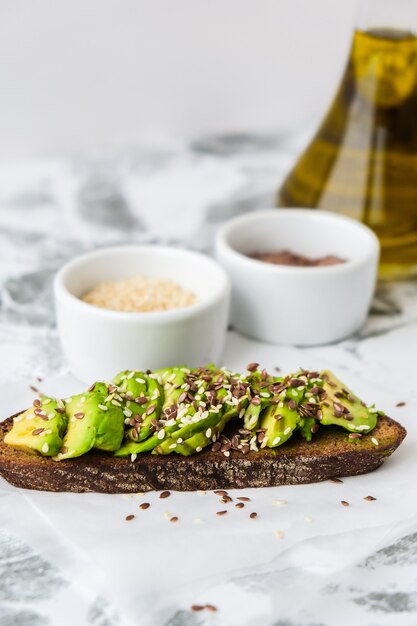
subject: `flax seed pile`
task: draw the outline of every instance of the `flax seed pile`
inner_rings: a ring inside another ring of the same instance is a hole
[[[104,282],[99,284],[93,289],[85,294],[80,298],[85,302],[103,308],[117,311],[132,312],[142,312],[165,311],[190,306],[197,301],[195,294],[184,289],[178,284],[168,279],[157,277],[136,276],[131,278],[112,282]]]

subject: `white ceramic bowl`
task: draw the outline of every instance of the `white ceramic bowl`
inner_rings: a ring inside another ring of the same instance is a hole
[[[180,365],[198,366],[212,361],[219,362],[223,347],[229,312],[230,286],[226,274],[216,263],[205,255],[180,249],[157,246],[132,246],[101,249],[76,258],[64,266],[55,276],[54,287],[57,320],[62,346],[71,370],[75,376],[86,383],[101,379],[109,379],[122,369],[154,369],[165,366]],[[198,301],[190,306],[174,310],[158,312],[119,312],[97,307],[83,302],[79,297],[101,282],[128,278],[139,274],[169,278],[196,294]]]
[[[273,343],[306,346],[333,342],[350,335],[360,328],[366,319],[376,282],[379,253],[379,243],[372,230],[355,220],[325,211],[305,209],[273,209],[248,214],[229,221],[219,232],[216,242],[216,257],[229,275],[232,283],[232,323],[238,331],[260,340]],[[256,252],[278,251],[284,249],[315,258],[331,254],[347,259],[346,263],[331,266],[303,267],[276,265],[249,258],[248,254]]]

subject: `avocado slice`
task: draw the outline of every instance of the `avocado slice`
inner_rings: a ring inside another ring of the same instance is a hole
[[[290,438],[295,429],[298,427],[300,419],[297,410],[289,408],[288,403],[284,400],[278,404],[271,404],[262,412],[260,422],[260,427],[265,430],[264,438],[262,442],[263,447],[267,446],[272,448],[281,445]]]
[[[64,434],[67,423],[67,416],[65,412],[65,403],[61,400],[56,400],[47,396],[42,396],[41,398],[34,401],[34,405],[19,415],[14,418],[13,427],[4,437],[5,443],[21,450],[32,453],[39,453],[44,456],[53,456],[57,454],[62,446],[62,438]]]
[[[179,424],[175,417],[175,422],[171,423],[173,418],[170,417],[169,412],[173,406],[177,404],[179,398],[185,391],[182,387],[188,374],[193,370],[183,367],[173,367],[171,368],[163,368],[156,370],[151,374],[145,375],[149,382],[149,385],[156,384],[160,392],[161,406],[158,405],[158,412],[145,417],[141,422],[141,426],[138,437],[128,435],[128,440],[116,451],[115,456],[122,457],[141,453],[152,450],[161,443],[161,435],[153,434],[152,420],[157,418],[163,428],[163,435],[171,433],[179,428]]]
[[[63,440],[62,450],[54,457],[57,461],[80,456],[94,448],[106,451],[114,451],[121,447],[124,431],[124,421],[125,417],[121,406],[113,404],[114,400],[111,395],[107,386],[103,383],[96,383],[94,389],[72,397],[66,405],[66,411],[68,418],[68,428]]]
[[[125,434],[126,439],[136,442],[145,440],[152,432],[152,420],[158,420],[160,417],[164,400],[164,392],[158,376],[154,377],[138,370],[131,371],[125,370],[117,375],[113,380],[114,383],[118,388],[115,394],[123,403],[123,412],[126,418],[126,423],[130,425]]]
[[[326,393],[320,396],[320,406],[321,416],[320,423],[323,425],[338,425],[352,432],[366,433],[372,430],[376,425],[378,415],[384,415],[372,407],[368,407],[329,370],[324,370],[320,373],[320,377],[323,381],[323,388]]]

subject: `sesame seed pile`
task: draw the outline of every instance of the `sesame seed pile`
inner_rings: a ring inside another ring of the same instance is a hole
[[[136,276],[125,280],[102,282],[81,297],[82,301],[95,306],[116,311],[133,312],[142,312],[165,311],[180,308],[188,307],[197,301],[195,294],[186,290],[174,281],[161,277]]]

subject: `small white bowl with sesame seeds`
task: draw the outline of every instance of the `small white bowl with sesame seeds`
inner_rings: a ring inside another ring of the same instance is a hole
[[[230,285],[227,275],[217,263],[205,255],[187,250],[153,245],[128,245],[102,249],[79,256],[60,269],[54,280],[54,292],[57,322],[61,343],[71,371],[77,378],[86,383],[101,379],[108,380],[122,369],[154,369],[176,365],[198,366],[210,362],[219,362],[223,348],[229,313]],[[80,298],[103,282],[125,281],[139,275],[144,276],[150,281],[160,279],[171,281],[196,297],[191,304],[167,310],[151,310],[134,312],[125,310],[112,310],[88,303]]]
[[[232,306],[231,321],[238,331],[262,341],[278,344],[308,346],[335,342],[352,334],[360,328],[366,320],[376,283],[379,252],[379,241],[370,229],[356,220],[326,211],[306,209],[274,209],[254,212],[232,219],[218,233],[216,244],[216,258],[228,274],[232,284]],[[337,264],[308,267],[274,264],[250,257],[255,253],[269,253],[273,251],[287,251],[315,259],[334,255],[345,261]]]

